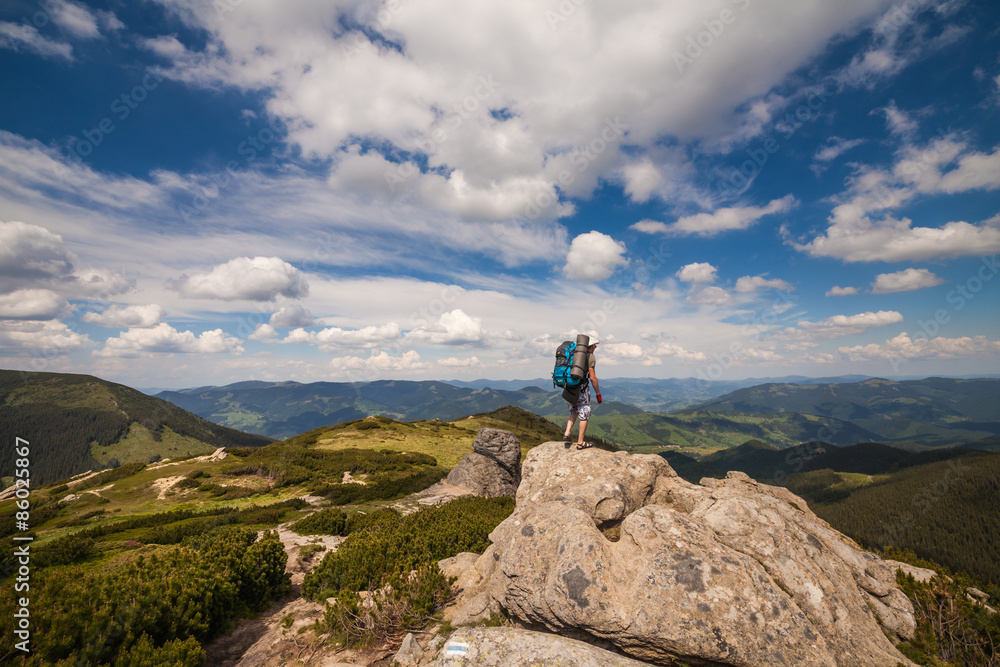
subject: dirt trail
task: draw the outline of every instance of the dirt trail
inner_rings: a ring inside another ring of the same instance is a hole
[[[287,664],[291,661],[301,660],[303,652],[323,653],[322,636],[318,637],[313,633],[298,634],[301,630],[323,619],[324,606],[301,597],[300,588],[305,575],[319,563],[327,552],[334,551],[345,538],[337,536],[302,536],[289,529],[293,520],[279,525],[275,529],[288,557],[286,570],[291,576],[292,587],[289,593],[255,618],[241,620],[234,629],[205,646],[208,657],[206,664],[222,667],[240,667]],[[321,544],[326,548],[304,561],[300,558],[302,547],[308,544]],[[292,664],[324,664],[321,662],[292,662]],[[282,620],[287,619],[288,627],[283,627]]]
[[[323,619],[325,605],[301,598],[300,588],[305,575],[321,562],[326,554],[335,550],[345,538],[337,536],[303,536],[290,530],[291,521],[278,525],[275,529],[288,557],[286,571],[291,574],[291,592],[255,618],[242,620],[232,631],[205,646],[207,657],[206,664],[221,667],[277,667],[281,665],[294,665],[298,667],[338,667],[352,665],[378,667],[389,665],[397,647],[377,647],[365,650],[338,650],[328,642],[329,635],[310,628]],[[441,482],[390,505],[402,514],[408,514],[422,507],[441,504],[459,496],[470,495],[465,490]],[[304,561],[300,558],[302,548],[310,544],[322,544],[325,548]],[[321,497],[305,497],[314,506],[320,505]]]

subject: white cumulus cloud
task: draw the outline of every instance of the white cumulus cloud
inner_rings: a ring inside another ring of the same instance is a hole
[[[860,166],[849,180],[847,191],[835,199],[839,202],[829,216],[830,224],[825,233],[806,243],[789,242],[797,249],[817,257],[830,257],[849,262],[909,261],[1000,253],[1000,226],[996,217],[976,225],[963,221],[950,221],[941,226],[915,226],[911,218],[896,218],[891,211],[907,204],[919,195],[953,194],[975,190],[994,190],[1000,188],[1000,146],[990,153],[968,151],[966,143],[949,135],[935,138],[924,145],[906,144],[897,153],[894,164],[886,169]]]
[[[436,363],[440,366],[447,368],[481,368],[486,365],[476,356],[472,356],[467,358],[463,358],[451,357],[440,360]]]
[[[846,287],[834,286],[824,294],[827,296],[837,296],[858,295],[858,288],[851,286]]]
[[[875,280],[872,284],[872,293],[880,294],[918,290],[944,284],[945,280],[926,269],[909,268],[902,271],[877,275]]]
[[[377,348],[401,337],[402,331],[398,324],[392,322],[377,326],[368,326],[357,329],[345,329],[337,327],[330,327],[317,331],[307,331],[303,328],[297,328],[289,332],[287,336],[279,342],[287,344],[308,344],[317,345],[322,350],[328,352],[343,348]],[[263,325],[256,332],[259,341],[272,332],[273,328],[263,329]]]
[[[290,304],[281,308],[270,317],[269,324],[273,327],[282,328],[305,327],[311,326],[314,322],[314,318],[311,312],[306,308],[299,304]]]
[[[453,345],[476,344],[484,341],[488,335],[481,318],[468,316],[462,309],[456,309],[442,314],[435,324],[414,329],[405,334],[407,339],[437,345]]]
[[[53,358],[95,344],[88,336],[75,332],[62,322],[51,320],[47,321],[25,320],[0,320],[0,351],[17,355],[31,353],[36,358]]]
[[[786,281],[779,279],[771,279],[765,278],[762,274],[757,276],[744,276],[738,279],[734,288],[736,292],[743,293],[749,293],[763,288],[776,289],[787,291],[791,290],[792,286]]]
[[[421,360],[420,354],[412,349],[398,356],[392,356],[383,350],[377,352],[373,350],[369,357],[351,356],[338,357],[330,360],[329,365],[334,373],[360,376],[367,380],[374,380],[386,374],[423,370],[428,368],[429,364]]]
[[[62,237],[41,226],[17,221],[0,222],[0,279],[7,283],[56,279],[67,279],[73,273],[76,257],[65,248]]]
[[[303,275],[292,265],[277,257],[237,257],[208,271],[183,276],[173,283],[181,295],[191,298],[205,298],[226,300],[244,299],[258,301],[269,301],[281,296],[292,298],[308,296],[309,285]]]
[[[763,133],[781,104],[764,98],[792,72],[815,60],[829,42],[871,20],[886,0],[865,0],[849,3],[806,2],[790,13],[783,5],[763,5],[742,13],[730,3],[573,3],[571,17],[549,10],[532,0],[493,3],[447,0],[411,7],[404,3],[300,3],[277,12],[268,4],[243,2],[236,12],[220,12],[211,3],[163,2],[176,17],[206,39],[159,49],[166,75],[203,87],[233,86],[262,93],[271,114],[287,122],[289,142],[306,156],[337,161],[362,145],[386,157],[419,153],[421,165],[403,187],[423,204],[471,218],[496,219],[516,210],[521,217],[565,216],[570,198],[588,194],[603,181],[622,181],[622,165],[635,156],[623,146],[655,149],[664,136],[698,140],[738,132],[741,141]],[[736,11],[741,17],[695,66],[679,67],[674,55],[683,53],[690,36],[705,30],[705,17],[725,9]],[[629,195],[639,201],[654,194],[652,169],[624,176]],[[387,39],[401,48],[386,48]]]
[[[134,281],[115,271],[101,268],[77,268],[78,257],[66,248],[62,236],[38,225],[16,221],[0,223],[0,291],[13,291],[19,288],[46,288],[56,291],[69,298],[102,298],[126,292],[134,286]]]
[[[692,263],[684,266],[675,274],[681,281],[698,284],[712,282],[716,280],[717,268],[709,263],[701,262],[703,263]]]
[[[873,311],[852,315],[836,315],[816,322],[806,321],[799,321],[795,327],[789,327],[772,335],[772,340],[787,341],[810,341],[837,338],[862,333],[873,327],[884,326],[898,323],[903,321],[903,317],[898,311]]]
[[[719,287],[706,285],[686,298],[687,303],[698,305],[709,305],[719,307],[727,305],[733,302],[732,296],[725,290]]]
[[[626,249],[624,243],[615,240],[610,236],[596,231],[592,231],[578,236],[572,241],[563,270],[567,278],[592,282],[603,280],[611,276],[618,267],[626,265],[628,261],[624,256]]]
[[[164,322],[150,328],[131,328],[117,336],[106,340],[104,348],[92,352],[97,357],[136,357],[165,354],[212,354],[227,353],[242,354],[244,350],[238,338],[226,335],[221,329],[210,330],[197,335],[190,331],[179,331]]]
[[[661,185],[663,177],[659,169],[648,158],[640,161],[631,163],[622,168],[622,173],[626,193],[634,202],[647,202],[650,197]]]
[[[25,289],[6,294],[0,294],[0,318],[11,319],[38,320],[51,320],[60,318],[69,314],[70,306],[66,300],[51,290],[39,289]]]
[[[111,328],[147,328],[159,324],[164,314],[164,310],[161,306],[153,304],[137,305],[123,307],[115,305],[110,306],[101,313],[91,312],[85,313],[80,319],[85,322]]]
[[[884,344],[872,344],[838,348],[838,352],[851,361],[862,361],[881,360],[896,361],[916,359],[930,359],[953,358],[982,355],[1000,355],[1000,341],[992,341],[983,336],[948,338],[942,337],[928,338],[920,334],[912,337],[905,331],[893,338],[886,340]]]

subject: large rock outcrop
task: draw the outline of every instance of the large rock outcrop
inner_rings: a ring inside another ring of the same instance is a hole
[[[725,480],[704,479],[701,486],[685,482],[662,457],[590,450],[565,450],[562,443],[547,443],[531,450],[524,463],[515,512],[489,535],[493,544],[473,563],[467,558],[457,584],[463,589],[454,618],[458,621],[474,620],[500,608],[525,625],[565,635],[606,640],[639,660],[668,665],[673,657],[692,664],[752,666],[808,665],[836,667],[911,665],[888,637],[911,637],[915,626],[910,602],[897,587],[893,569],[814,516],[804,501],[783,488],[759,484],[742,473],[730,473]]]
[[[520,466],[521,451],[519,439],[512,432],[484,427],[479,432],[473,444],[474,453],[464,456],[460,463],[448,475],[446,481],[450,484],[469,491],[476,495],[491,497],[505,496],[514,497],[521,479]]]

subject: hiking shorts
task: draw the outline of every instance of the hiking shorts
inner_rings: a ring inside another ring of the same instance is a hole
[[[576,417],[581,421],[587,421],[591,414],[589,382],[581,389],[579,399],[576,405],[570,405],[569,412],[572,417]]]

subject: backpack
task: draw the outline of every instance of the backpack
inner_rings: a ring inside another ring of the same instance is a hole
[[[574,355],[577,351],[577,342],[565,341],[557,348],[555,355],[555,364],[553,374],[553,381],[554,387],[574,387],[581,384],[582,380],[571,376],[571,370],[573,363]],[[587,351],[585,347],[581,352],[586,355]]]

